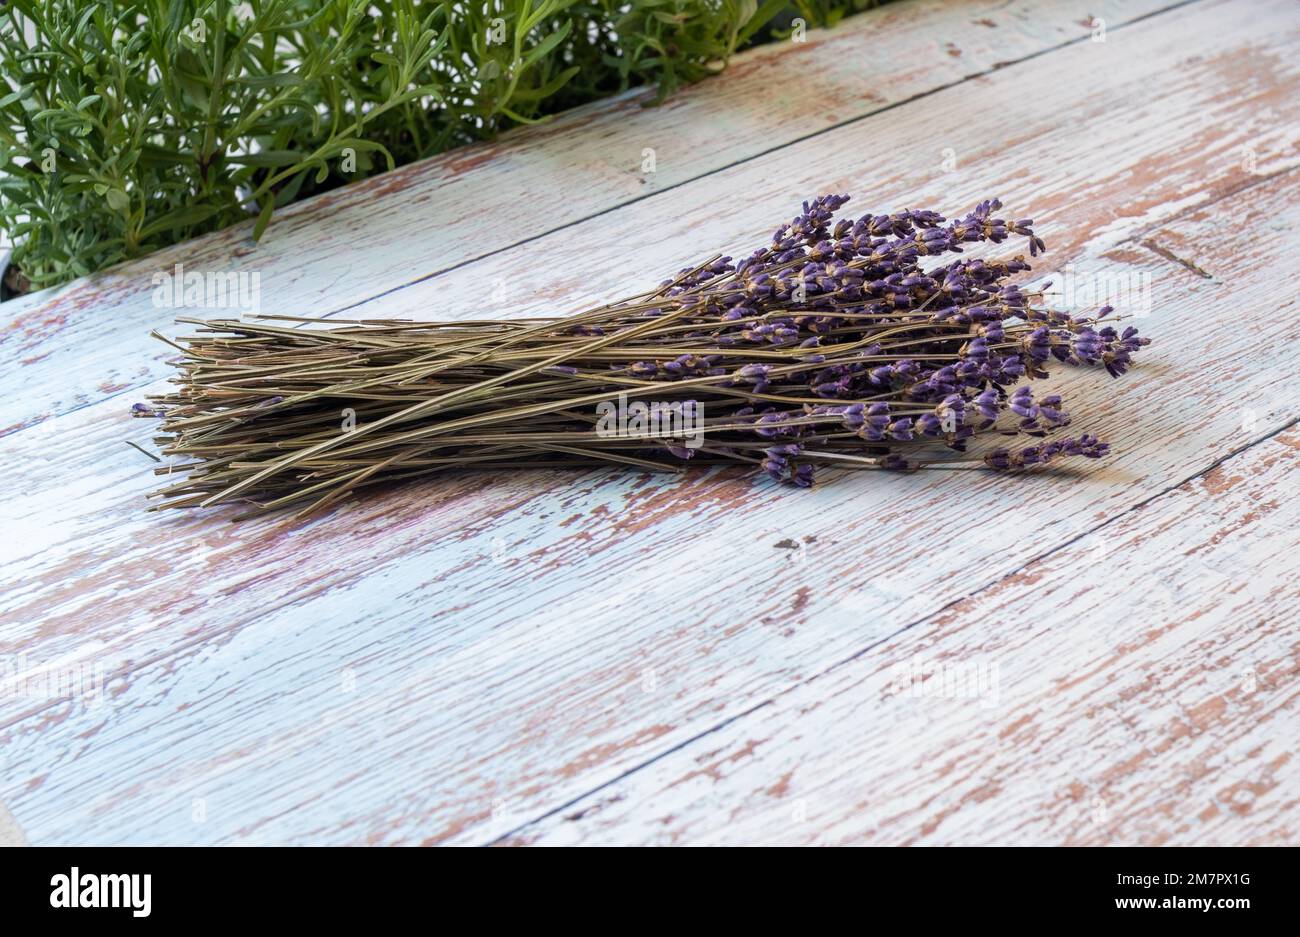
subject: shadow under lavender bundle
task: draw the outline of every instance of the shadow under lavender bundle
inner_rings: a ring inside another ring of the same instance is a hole
[[[954,222],[928,210],[834,220],[849,196],[825,195],[810,202],[762,248],[737,262],[719,255],[664,282],[651,292],[572,316],[463,322],[337,321],[266,315],[253,322],[180,320],[197,326],[196,334],[179,339],[177,390],[134,406],[135,415],[162,418],[159,446],[174,463],[155,470],[170,477],[151,510],[242,503],[260,511],[303,505],[302,514],[329,505],[362,487],[459,468],[621,465],[679,472],[685,464],[747,463],[780,481],[810,486],[817,466],[894,470],[929,467],[1019,469],[1071,456],[1099,458],[1108,446],[1091,435],[1045,439],[1070,421],[1059,395],[1036,397],[1026,381],[1044,377],[1050,361],[1103,366],[1117,378],[1148,339],[1099,323],[1111,310],[1080,318],[1046,308],[1043,295],[1009,282],[1031,267],[1022,255],[1005,260],[962,258],[924,270],[925,259],[1016,236],[1027,238],[1031,257],[1045,249],[1030,220],[1003,220],[993,199]],[[1043,439],[1009,448],[1015,437]]]

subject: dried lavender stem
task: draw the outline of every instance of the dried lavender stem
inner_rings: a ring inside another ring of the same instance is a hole
[[[922,210],[833,221],[846,196],[822,196],[777,230],[771,243],[738,262],[716,255],[632,297],[567,316],[472,321],[318,320],[292,315],[266,315],[252,321],[182,319],[195,333],[167,342],[181,353],[175,390],[134,408],[137,415],[163,418],[162,452],[176,461],[155,471],[169,476],[153,509],[205,507],[226,502],[253,506],[249,514],[310,502],[299,516],[334,504],[362,488],[457,468],[558,467],[601,464],[677,472],[688,458],[700,464],[759,464],[771,477],[810,485],[815,464],[857,469],[1025,467],[1067,456],[1101,457],[1108,447],[1091,436],[1049,440],[1012,452],[999,447],[978,455],[963,455],[971,444],[1023,435],[1040,437],[1070,422],[1057,395],[1035,398],[1026,381],[1044,377],[1048,363],[1101,364],[1118,377],[1145,340],[1100,323],[1110,309],[1079,319],[1042,307],[1042,290],[1023,290],[1010,281],[1030,268],[1025,259],[960,259],[925,270],[922,262],[971,242],[1000,243],[1012,234],[1028,238],[1031,256],[1044,250],[1030,222],[994,218],[999,203],[990,200],[955,222]],[[691,426],[609,428],[599,410],[615,401],[639,414],[692,413]],[[944,459],[926,451],[943,446],[958,454]]]

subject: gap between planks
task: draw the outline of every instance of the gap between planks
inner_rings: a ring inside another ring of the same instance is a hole
[[[699,171],[688,171],[679,178],[647,194],[620,198],[614,195],[614,201],[598,211],[588,212],[578,219],[544,229],[515,241],[446,265],[431,273],[409,279],[397,286],[385,288],[368,288],[369,292],[359,292],[339,307],[322,313],[322,317],[330,317],[373,301],[394,295],[414,285],[432,280],[470,265],[537,241],[550,235],[596,219],[625,207],[652,199],[659,194],[673,191],[698,179],[710,176],[738,166],[755,158],[774,153],[803,141],[935,94],[1082,42],[1089,41],[1089,35],[1081,36],[1003,60],[995,60],[987,67],[949,82],[930,87],[874,109],[869,109],[814,131],[747,154],[741,159],[732,158],[725,162]],[[69,405],[54,399],[52,412],[47,416],[31,413],[29,409],[9,417],[15,421],[4,435],[24,430],[40,423],[103,401],[135,392],[151,381],[150,367],[142,359],[140,371],[129,375],[107,371],[102,375],[98,393],[83,392],[75,395],[84,399]],[[826,42],[836,42],[855,35],[857,30],[863,30],[877,18],[893,15],[893,11],[907,4],[865,11],[856,18],[861,23],[839,23],[840,32],[822,30]],[[171,261],[186,259],[174,255],[186,249],[187,245],[179,245],[147,258],[129,262],[120,269],[125,270],[133,266],[141,268],[136,274],[142,277],[157,264],[165,266]],[[1108,25],[1107,30],[1118,32],[1133,24],[1206,0],[1182,0]],[[783,50],[768,46],[747,51],[737,58],[735,66],[751,58],[779,56]],[[567,119],[575,119],[585,111],[596,116],[618,106],[618,102],[598,102],[592,107],[568,114]],[[230,228],[199,239],[188,246],[192,250],[208,243],[218,243],[233,236]],[[375,189],[384,187],[390,173],[360,182],[354,196],[363,197],[367,187]],[[136,346],[128,341],[128,347],[113,350],[118,358],[135,354]],[[61,298],[57,291],[67,289],[66,285],[46,292],[51,294],[47,304],[57,304]],[[422,171],[418,163],[394,171],[413,175]],[[312,215],[314,199],[301,204],[300,214]],[[953,12],[954,16],[963,19],[982,11],[974,9]],[[26,382],[28,395],[18,395],[19,401],[31,397],[30,376]],[[302,220],[291,210],[286,213],[286,221]],[[42,306],[33,298],[30,313],[35,313]],[[706,112],[711,105],[707,99],[696,108]],[[434,157],[424,163],[431,168],[442,157]],[[700,89],[706,97],[711,87],[706,83]],[[142,327],[139,333],[142,345],[147,328]],[[56,379],[66,379],[66,373],[61,370]],[[47,352],[36,356],[37,363],[46,356]],[[243,248],[234,248],[235,255],[239,255]],[[511,140],[508,134],[502,140],[503,144]],[[114,387],[112,391],[104,391],[105,386]],[[318,204],[325,204],[325,195]],[[726,81],[726,72],[720,80]],[[1063,7],[1060,15],[1066,15]]]
[[[744,163],[776,153],[784,149],[819,137],[836,130],[897,109],[967,83],[1080,43],[1091,41],[1087,34],[1015,58],[997,62],[982,70],[965,75],[956,80],[940,84],[898,100],[756,151],[748,155],[683,178],[643,195],[633,197],[510,243],[476,255],[463,263],[447,266],[359,300],[324,315],[329,317],[363,306],[373,301],[451,272],[459,267],[484,260],[589,222],[631,205],[669,193],[695,182],[740,166]],[[1164,7],[1146,12],[1106,28],[1115,31],[1205,0],[1179,0]]]
[[[1259,186],[1271,183],[1281,177],[1293,174],[1300,180],[1300,166],[1252,178],[1203,203],[1183,209],[1168,218],[1156,221],[1119,242],[1116,247],[1131,245],[1145,247],[1158,257],[1159,261],[1194,272],[1187,262],[1170,256],[1164,251],[1154,249],[1150,243],[1150,235],[1163,229],[1192,213],[1204,210]],[[861,654],[943,611],[947,608],[1018,573],[1026,566],[1055,552],[1113,522],[1112,518],[1079,533],[1046,552],[1026,559],[1022,565],[995,579],[990,580],[969,593],[955,598],[946,605],[901,627],[896,631],[806,679],[810,681],[857,658]],[[1272,430],[1252,441],[1217,458],[1214,462],[1178,481],[1167,484],[1163,489],[1128,508],[1128,511],[1136,510],[1211,470],[1218,465],[1294,425],[1294,420]],[[210,641],[211,635],[201,634],[170,646],[166,650],[131,662],[129,670],[139,670],[181,655]],[[0,730],[4,730],[38,716],[44,711],[60,705],[65,701],[58,699],[50,699],[40,706],[0,716]],[[702,732],[697,738],[706,736],[729,723],[769,704],[773,697]],[[126,670],[115,670],[107,679],[122,675]],[[593,792],[620,779],[614,777]],[[693,738],[682,742],[680,747],[690,744]],[[630,769],[628,773],[639,771],[642,766]],[[673,748],[663,752],[670,755]],[[651,758],[647,765],[658,758]],[[528,821],[525,826],[537,821]]]
[[[1121,522],[1135,512],[1205,476],[1219,467],[1243,456],[1256,447],[1286,432],[1300,423],[1298,417],[1217,459],[1210,464],[1105,520],[1027,559],[1019,566],[953,599],[943,606],[903,626],[809,676],[785,686],[765,699],[677,743],[566,802],[556,806],[482,844],[488,846],[504,844],[529,829],[562,814],[654,765],[671,757],[775,704],[780,698],[807,687],[861,660],[878,648],[891,644],[907,632],[933,621],[956,607],[1000,586],[1033,565],[1048,559],[1071,546]]]
[[[1300,797],[1290,744],[1298,722],[1296,601],[1287,571],[1251,545],[1294,556],[1296,502],[1275,494],[1294,467],[1300,440],[1293,432],[1243,453],[1244,457],[1122,524],[1109,538],[1139,570],[1138,576],[1074,576],[1072,571],[1097,564],[1096,546],[1065,551],[1004,588],[972,601],[808,691],[799,691],[693,753],[659,764],[566,815],[538,825],[514,843],[815,843],[1112,845],[1117,844],[1275,844],[1290,842]],[[936,670],[979,663],[991,670],[991,698],[906,688],[926,658]],[[1132,614],[1143,574],[1171,583],[1153,590],[1168,599],[1193,587],[1191,599],[1156,604],[1153,615]],[[1098,593],[1120,614],[1109,622],[1077,620],[1074,604]],[[818,803],[817,819],[806,815],[808,802]],[[1197,588],[1207,574],[1217,589]],[[865,706],[876,719],[858,721]],[[1010,678],[998,688],[997,668]],[[1025,617],[1037,598],[1039,614]]]
[[[1253,187],[1267,182],[1279,174],[1275,173],[1267,176],[1248,177],[1245,182],[1239,184],[1232,182],[1231,178],[1221,181],[1218,187],[1210,189],[1207,193],[1211,196],[1209,204],[1215,203],[1214,191],[1223,191],[1225,181],[1228,195],[1234,194],[1249,190]],[[1176,208],[1171,216],[1163,219],[1153,220],[1140,228],[1143,233],[1158,227],[1163,224],[1167,224],[1191,211],[1203,207],[1205,203],[1201,203],[1196,206],[1180,208]]]
[[[1164,223],[1168,223],[1168,221],[1164,221],[1166,222],[1162,222]],[[1204,207],[1202,206],[1197,206],[1200,207]]]

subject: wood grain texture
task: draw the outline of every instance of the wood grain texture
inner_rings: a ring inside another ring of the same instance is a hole
[[[1292,496],[1300,455],[1300,433],[1288,430],[1036,560],[1015,573],[779,697],[508,838],[510,843],[1057,844],[1294,844],[1300,836],[1300,773],[1295,768],[1295,740],[1300,734],[1300,596],[1295,587],[1295,565],[1276,562],[1299,547],[1300,503]]]
[[[158,630],[142,612],[158,616],[206,609],[226,623],[314,594],[317,588],[349,581],[382,559],[400,530],[412,524],[422,531],[483,529],[510,505],[539,495],[572,506],[568,475],[536,475],[512,479],[480,498],[478,483],[462,479],[407,490],[397,499],[363,507],[362,530],[374,528],[369,547],[354,530],[340,535],[341,524],[312,525],[285,541],[272,524],[230,532],[206,519],[165,520],[138,513],[138,497],[149,485],[148,462],[120,442],[125,434],[147,442],[148,424],[121,419],[122,403],[110,401],[30,430],[9,441],[10,488],[28,491],[32,497],[4,505],[8,529],[20,532],[5,544],[11,585],[5,610],[19,623],[6,633],[13,647],[36,647],[51,659],[73,651],[83,632],[82,615],[94,608],[103,622],[95,631],[106,642],[125,621],[135,623],[119,633],[124,644],[138,651],[136,632]],[[1182,291],[1181,277],[1199,292],[1215,290],[1217,281],[1205,281],[1146,247],[1160,240],[1140,223],[1159,208],[1121,223],[1113,216],[1142,199],[1205,200],[1221,189],[1259,181],[1228,162],[1217,176],[1202,171],[1200,190],[1172,165],[1184,149],[1196,153],[1202,133],[1198,124],[1178,119],[1173,127],[1150,134],[1148,161],[1168,147],[1164,187],[1120,164],[1108,190],[1113,194],[1079,212],[1079,228],[1094,235],[1087,252],[1067,245],[1062,251],[1080,270],[1120,268],[1172,278],[1156,284]],[[1197,19],[1173,33],[1167,47],[1172,62],[1183,56],[1190,37],[1223,24]],[[949,105],[940,94],[912,104],[922,124],[945,115]],[[986,192],[1008,182],[1006,169],[995,169],[969,185]],[[501,527],[492,534],[508,544],[538,536],[537,528],[526,525],[517,533]],[[869,138],[888,129],[866,123],[836,132]],[[326,578],[303,581],[292,559],[326,571]],[[1003,91],[999,87],[986,99],[967,97],[970,107],[993,107]],[[1062,199],[1084,201],[1096,184],[1089,178],[1074,196],[1063,192]],[[1118,229],[1128,233],[1129,243],[1102,250]],[[149,562],[174,545],[180,555],[166,564]],[[830,167],[855,145],[850,139],[831,154]],[[1254,27],[1267,35],[1285,35],[1265,20]],[[1123,113],[1100,109],[1096,120],[1107,114],[1125,124]],[[1252,210],[1263,218],[1269,207],[1251,200]],[[353,553],[356,564],[338,564],[336,556]],[[1067,160],[1072,149],[1064,145],[1051,157]],[[654,493],[672,484],[657,479],[647,488]],[[1152,479],[1161,480],[1169,467],[1153,466]],[[194,580],[219,584],[195,593]],[[1094,375],[1084,387],[1103,386],[1109,382]],[[1263,421],[1261,432],[1276,424],[1276,412]],[[290,588],[288,594],[245,587]],[[459,504],[454,513],[441,513],[448,501]],[[541,268],[563,266],[563,254]],[[1286,382],[1265,372],[1264,378],[1284,387]],[[1052,120],[1060,102],[1047,101]],[[1083,171],[1064,168],[1062,174],[1080,177]],[[1152,69],[1174,71],[1158,59]],[[495,491],[510,492],[503,501],[492,498]],[[1226,426],[1221,439],[1232,439],[1232,427]],[[711,238],[692,250],[703,254]],[[1191,75],[1190,83],[1201,83],[1207,76]],[[172,639],[163,635],[159,645],[169,648]],[[1074,146],[1075,159],[1090,158]],[[1272,106],[1272,98],[1262,98],[1259,107]],[[1166,291],[1157,289],[1158,307]]]
[[[1242,429],[1240,409],[1269,398],[1246,382],[1196,422],[1185,417],[1202,407],[1191,361],[1223,339],[1235,308],[1206,297],[1217,287],[1158,257],[1176,302],[1162,303],[1148,326],[1164,339],[1142,370],[1146,393],[1121,395],[1099,428],[1117,441],[1119,457],[1072,479],[935,475],[847,477],[808,494],[764,488],[734,477],[705,475],[668,488],[658,480],[593,476],[538,492],[528,475],[475,484],[419,519],[402,518],[404,496],[350,509],[346,525],[242,543],[228,528],[182,552],[182,563],[244,560],[222,589],[168,597],[185,621],[143,605],[151,578],[120,596],[101,591],[91,660],[108,660],[111,675],[102,702],[69,700],[46,706],[6,730],[11,805],[35,841],[388,842],[487,841],[756,707],[780,692],[998,580],[1238,448],[1294,416],[1294,403],[1260,412],[1253,433]],[[1288,178],[1270,181],[1154,233],[1235,276],[1234,295],[1248,304],[1293,297],[1297,285],[1236,257],[1253,239],[1223,240],[1216,231],[1225,211],[1253,232],[1266,223],[1300,245],[1300,205],[1275,215],[1279,195],[1296,189]],[[1295,316],[1279,315],[1241,370],[1267,370],[1263,351],[1300,337]],[[1074,380],[1075,399],[1086,384],[1094,409],[1112,384]],[[195,798],[206,804],[202,824],[190,820]],[[1000,511],[1018,517],[1015,525],[990,525]],[[923,530],[943,530],[941,552]],[[1151,397],[1169,401],[1153,413]]]
[[[0,804],[0,846],[23,846],[27,844],[24,834],[12,816],[2,804]]]
[[[626,94],[508,134],[496,142],[465,148],[282,209],[260,245],[250,243],[251,222],[2,306],[0,350],[8,364],[0,378],[0,434],[135,389],[167,374],[167,346],[146,337],[154,327],[173,334],[173,312],[153,305],[153,275],[183,263],[188,270],[259,274],[263,311],[318,315],[332,314],[415,282],[431,282],[434,305],[479,308],[501,282],[500,303],[514,305],[528,294],[512,289],[510,273],[445,282],[440,274],[474,269],[473,261],[662,192],[678,207],[673,190],[682,184],[842,124],[1088,36],[1092,16],[1104,18],[1111,32],[1153,11],[1175,5],[1169,0],[1130,2],[1016,2],[928,0],[899,9],[883,8],[846,20],[834,31],[811,31],[805,43],[763,47],[738,56],[725,78],[685,89],[662,107],[646,108],[647,92]],[[641,172],[646,146],[655,149],[655,172]]]
[[[547,272],[560,281],[552,300],[628,291],[610,262],[596,264],[588,284],[566,279],[576,245],[614,259],[631,231],[669,230],[671,238],[644,247],[659,270],[721,245],[762,236],[775,209],[744,196],[775,179],[801,195],[826,187],[879,192],[880,207],[969,200],[998,189],[1019,204],[1050,206],[1042,224],[1061,258],[1082,272],[1150,273],[1156,308],[1140,325],[1157,339],[1135,375],[1117,385],[1098,373],[1069,374],[1062,384],[1086,428],[1111,438],[1119,455],[1071,474],[1020,479],[950,474],[830,478],[814,492],[790,492],[726,472],[671,480],[605,472],[456,478],[388,493],[287,534],[269,522],[234,528],[207,517],[162,519],[137,513],[144,458],[122,445],[121,402],[106,400],[7,437],[6,483],[27,497],[6,501],[0,659],[26,653],[34,667],[102,666],[103,693],[2,697],[4,799],[34,842],[488,842],[520,828],[538,842],[571,835],[551,828],[563,805],[597,802],[610,785],[697,755],[700,740],[747,723],[794,687],[1065,548],[1145,501],[1151,503],[1294,420],[1297,402],[1275,352],[1300,340],[1295,305],[1300,273],[1276,259],[1300,255],[1300,202],[1296,193],[1297,27],[1288,4],[1260,4],[1250,18],[1226,4],[1196,3],[1111,34],[1106,44],[1069,47],[714,174],[714,191],[739,193],[720,220],[689,184],[584,223],[569,233],[510,250],[526,292]],[[1020,140],[956,129],[960,171],[943,175],[924,129],[1011,108]],[[1112,586],[1078,614],[1109,616],[1123,589],[1147,589],[1147,581],[1120,565]],[[420,283],[365,307],[419,313],[436,294]],[[1261,836],[1277,833],[1285,802],[1260,807]],[[1262,550],[1283,568],[1290,555],[1270,532]],[[1243,309],[1271,309],[1250,331],[1237,328]],[[1200,379],[1205,360],[1225,362],[1219,384]],[[1237,151],[1249,144],[1257,155],[1248,172]],[[1163,107],[1126,92],[1143,85]],[[494,257],[473,264],[491,282]],[[637,819],[611,825],[632,836]]]

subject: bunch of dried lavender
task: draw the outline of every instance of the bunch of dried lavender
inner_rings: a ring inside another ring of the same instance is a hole
[[[929,210],[834,220],[848,196],[826,195],[804,204],[802,214],[776,230],[772,242],[737,262],[721,255],[682,272],[648,293],[572,316],[464,322],[331,322],[266,315],[260,322],[186,320],[198,333],[178,340],[178,389],[134,408],[136,414],[163,419],[162,452],[178,461],[155,471],[186,476],[156,491],[160,508],[249,503],[259,511],[306,503],[303,513],[335,502],[362,487],[451,469],[615,464],[679,471],[684,463],[752,463],[776,479],[810,486],[816,465],[856,468],[979,467],[1019,469],[1069,456],[1100,458],[1108,446],[1089,434],[970,454],[974,441],[1043,436],[1070,421],[1057,395],[1036,397],[1024,380],[1044,377],[1049,361],[1101,365],[1118,377],[1147,339],[1098,323],[1111,309],[1081,319],[1045,308],[1042,291],[1026,291],[1008,280],[1030,268],[1022,255],[1007,260],[959,259],[925,270],[924,258],[963,251],[963,245],[1026,237],[1031,257],[1045,249],[1031,221],[994,218],[1002,204],[992,199],[952,222]],[[617,396],[636,417],[610,432],[608,403]],[[688,439],[680,417],[692,418]]]

